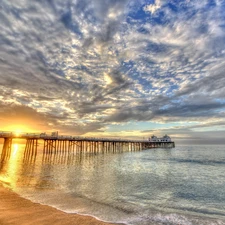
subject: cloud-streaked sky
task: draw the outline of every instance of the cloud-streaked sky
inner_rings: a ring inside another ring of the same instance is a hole
[[[225,143],[225,4],[225,0],[83,0],[0,0],[0,121],[1,129],[12,129],[19,127],[36,131],[58,131],[65,134],[92,136],[118,136],[130,138],[146,138],[153,134],[160,136],[168,134],[179,143]]]

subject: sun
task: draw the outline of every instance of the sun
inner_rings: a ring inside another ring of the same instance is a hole
[[[14,133],[16,137],[18,137],[24,132],[20,129],[17,129],[12,132]]]
[[[32,130],[27,126],[22,124],[13,124],[15,125],[10,125],[4,128],[5,131],[11,132],[17,137],[18,137],[23,133],[29,133],[34,131]]]

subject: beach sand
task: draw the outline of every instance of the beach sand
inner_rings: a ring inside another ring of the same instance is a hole
[[[60,224],[67,225],[109,225],[109,223],[106,223],[89,216],[84,216],[76,214],[71,214],[65,213],[49,206],[43,205],[36,203],[30,201],[21,197],[15,193],[8,189],[0,185],[0,225],[58,225],[62,225]]]

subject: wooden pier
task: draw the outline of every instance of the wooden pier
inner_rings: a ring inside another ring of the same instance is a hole
[[[2,151],[2,156],[7,157],[11,154],[12,140],[15,139],[22,139],[26,140],[26,143],[24,153],[25,158],[30,156],[28,155],[36,155],[38,150],[38,145],[41,141],[43,144],[43,153],[46,154],[64,154],[65,152],[70,153],[91,153],[95,154],[100,153],[111,153],[130,151],[138,151],[155,148],[171,148],[175,147],[175,143],[171,141],[169,142],[154,142],[146,140],[130,140],[122,139],[100,138],[92,138],[77,136],[48,135],[44,133],[40,134],[28,133],[24,133],[16,134],[12,132],[0,132],[0,138],[4,139]]]

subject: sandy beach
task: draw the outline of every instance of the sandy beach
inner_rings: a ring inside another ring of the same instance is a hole
[[[8,189],[4,187],[0,183],[0,225],[48,225],[52,224],[57,225],[62,225],[60,224],[67,225],[109,225],[109,223],[102,222],[92,217],[88,216],[84,216],[76,214],[68,214],[51,207],[34,203],[28,200],[21,197],[15,193]]]

